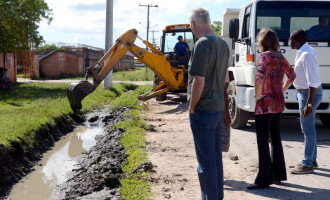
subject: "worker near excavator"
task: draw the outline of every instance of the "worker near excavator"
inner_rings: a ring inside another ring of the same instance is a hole
[[[190,125],[193,135],[198,166],[197,171],[201,190],[202,200],[218,200],[223,199],[223,168],[220,136],[224,117],[224,87],[227,70],[229,54],[229,49],[225,41],[213,32],[211,28],[211,22],[208,10],[201,8],[194,9],[190,17],[191,28],[193,32],[199,40],[195,44],[188,66],[188,85],[187,96],[189,103],[189,113]]]
[[[321,39],[330,39],[330,32],[329,17],[327,16],[320,16],[318,20],[319,24],[311,27],[307,32],[307,38],[312,40]]]
[[[188,63],[188,56],[189,46],[184,40],[183,42],[183,38],[180,34],[177,39],[178,39],[178,41],[175,46],[174,48],[175,54],[177,60],[177,64],[180,65],[185,65],[185,67]]]

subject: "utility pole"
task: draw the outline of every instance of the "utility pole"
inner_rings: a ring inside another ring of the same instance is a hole
[[[154,34],[155,32],[159,32],[160,31],[153,30],[149,31],[152,32],[152,43],[155,47],[156,45]]]
[[[105,52],[106,52],[112,47],[113,43],[113,0],[107,0],[106,5],[106,28],[105,32],[106,36],[105,43]],[[111,70],[104,80],[104,88],[108,89],[112,88],[112,70]]]
[[[154,5],[150,4],[146,5],[142,5],[140,2],[139,6],[143,6],[148,8],[147,15],[147,34],[146,38],[147,36],[146,41],[150,42],[149,41],[148,38],[149,40],[149,16],[150,8],[155,7],[159,8],[158,7],[158,5]]]

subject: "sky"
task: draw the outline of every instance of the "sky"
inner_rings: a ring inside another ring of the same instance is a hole
[[[159,43],[159,39],[161,35],[161,31],[166,25],[173,24],[180,24],[189,23],[189,15],[193,9],[201,7],[208,9],[210,13],[211,21],[221,21],[224,11],[228,8],[239,8],[252,0],[138,0],[113,0],[113,42],[123,33],[132,28],[138,29],[138,35],[146,40],[147,12],[147,7],[139,6],[139,4],[144,5],[158,5],[158,7],[151,7],[149,15],[150,31],[154,30],[155,41]],[[68,44],[83,44],[100,48],[105,48],[106,7],[107,0],[45,0],[45,1],[52,10],[53,21],[49,24],[45,21],[41,21],[39,31],[47,44],[57,43],[62,42]],[[149,32],[149,40],[151,43],[153,36],[152,32]],[[136,44],[141,47],[144,47],[143,44],[137,41]]]

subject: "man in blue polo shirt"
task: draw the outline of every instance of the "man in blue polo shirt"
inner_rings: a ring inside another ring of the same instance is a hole
[[[175,54],[176,52],[177,61],[178,65],[185,65],[185,67],[188,63],[188,53],[189,47],[187,43],[183,41],[183,37],[181,35],[177,37],[179,41],[176,44],[174,48]]]
[[[318,21],[319,23],[319,24],[312,27],[308,30],[308,39],[316,40],[319,39],[330,39],[330,34],[329,17],[327,16],[320,16]]]

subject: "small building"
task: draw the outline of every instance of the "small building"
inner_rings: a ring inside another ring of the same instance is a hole
[[[83,74],[84,72],[83,60],[83,56],[77,54],[70,51],[62,50],[55,50],[39,59],[39,72],[41,77],[45,77],[52,78],[58,77],[62,75],[72,75]]]
[[[134,67],[134,55],[130,52],[128,51],[123,58],[121,58],[115,66],[113,70],[116,71],[120,71],[133,69]]]
[[[77,45],[70,45],[63,43],[58,44],[59,49],[57,50],[46,52],[42,52],[35,50],[18,51],[14,53],[5,53],[7,54],[0,53],[0,67],[6,69],[6,73],[11,83],[17,81],[17,69],[23,72],[25,77],[37,78],[41,77],[50,78],[54,78],[65,75],[75,75],[84,74],[87,67],[94,67],[104,55],[104,49],[79,44]],[[129,52],[127,52],[125,56],[114,66],[114,71],[128,70],[134,68],[134,55]]]
[[[59,50],[54,51],[45,53],[46,52],[39,52],[39,63],[40,77],[46,77],[53,78],[64,75],[75,75],[84,74],[87,68],[95,66],[99,60],[103,57],[104,53],[104,49],[89,46],[85,45],[80,45],[76,46],[61,46]]]

